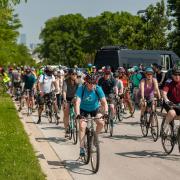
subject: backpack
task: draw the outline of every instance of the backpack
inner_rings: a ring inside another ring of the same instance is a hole
[[[81,99],[83,99],[85,90],[85,85],[82,85],[82,92]],[[100,98],[100,97],[97,91],[97,87],[96,85],[96,89],[94,89],[96,96],[97,94],[98,100],[99,102]]]

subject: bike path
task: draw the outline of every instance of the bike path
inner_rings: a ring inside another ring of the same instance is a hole
[[[114,133],[113,137],[109,137],[109,134],[104,133],[100,134],[100,146],[101,158],[99,171],[96,175],[92,173],[90,165],[84,165],[81,161],[77,160],[79,157],[79,144],[73,146],[73,142],[64,137],[64,130],[62,120],[62,113],[61,116],[61,122],[58,126],[53,123],[49,124],[46,117],[43,117],[41,124],[37,125],[37,126],[44,136],[42,139],[42,137],[36,138],[36,141],[41,142],[48,142],[56,153],[60,160],[60,164],[64,165],[71,175],[73,179],[78,180],[120,180],[118,179],[127,180],[142,180],[140,179],[147,180],[151,179],[156,180],[168,180],[170,179],[179,180],[180,176],[179,164],[180,162],[180,155],[177,149],[177,145],[171,155],[166,156],[162,148],[160,137],[157,142],[153,142],[151,136],[146,137],[142,137],[139,122],[139,118],[140,114],[138,110],[135,114],[135,118],[131,118],[125,119],[120,123],[116,124],[114,128]],[[37,120],[37,115],[33,113],[32,118],[35,123]],[[57,162],[57,168],[61,167]],[[161,121],[159,117],[159,126]]]

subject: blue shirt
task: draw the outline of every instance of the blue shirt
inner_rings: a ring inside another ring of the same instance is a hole
[[[96,90],[93,90],[89,91],[86,86],[82,85],[80,86],[79,86],[76,92],[76,96],[80,98],[81,100],[80,109],[84,110],[85,111],[90,112],[94,111],[98,108],[99,108],[100,104],[99,106],[99,99],[103,99],[101,98],[105,97],[104,93],[101,87],[97,85],[96,86]]]

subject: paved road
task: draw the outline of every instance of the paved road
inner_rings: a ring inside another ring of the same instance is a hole
[[[57,126],[54,124],[49,124],[46,118],[42,118],[42,123],[38,126],[40,130],[44,134],[44,138],[36,138],[36,141],[48,141],[51,145],[54,150],[63,161],[74,180],[120,180],[118,179],[126,180],[151,180],[149,179],[158,180],[170,180],[168,179],[179,180],[180,178],[180,155],[178,151],[176,146],[172,154],[167,156],[164,153],[162,148],[160,138],[157,142],[153,142],[151,136],[145,137],[147,138],[142,137],[138,121],[139,117],[139,112],[136,111],[135,118],[124,119],[122,123],[116,124],[114,132],[114,136],[110,138],[109,135],[104,133],[100,134],[100,141],[101,155],[100,168],[97,174],[92,173],[90,165],[84,165],[81,161],[77,161],[79,153],[79,145],[73,145],[72,141],[67,140],[64,136],[63,124],[61,123]],[[37,115],[34,114],[32,117],[35,123],[37,120]],[[61,118],[62,120],[62,113]]]

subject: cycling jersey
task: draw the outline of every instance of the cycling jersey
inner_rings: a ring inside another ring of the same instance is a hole
[[[27,75],[23,75],[25,76],[23,77],[25,85],[24,84],[24,89],[32,89],[36,80],[33,74],[25,74]]]
[[[176,104],[179,103],[180,103],[180,82],[171,81],[171,82],[166,84],[163,89],[163,91],[167,92],[167,97],[168,95],[169,100]]]
[[[94,111],[99,108],[100,104],[99,103],[99,98],[101,99],[105,96],[101,87],[97,85],[96,84],[96,89],[97,93],[93,90],[89,91],[86,86],[79,86],[76,92],[76,96],[80,98],[81,100],[80,109],[84,110],[85,111],[90,112]],[[97,95],[98,92],[98,97]]]

